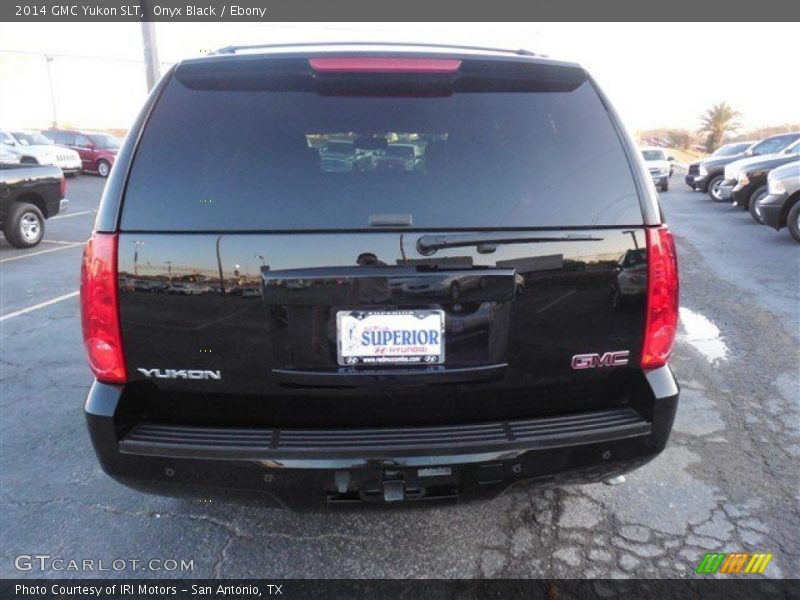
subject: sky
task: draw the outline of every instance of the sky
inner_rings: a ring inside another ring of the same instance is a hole
[[[800,122],[800,60],[796,40],[800,38],[800,23],[776,23],[406,23],[156,23],[156,37],[163,67],[229,44],[338,41],[401,41],[446,43],[529,49],[559,59],[576,61],[587,68],[607,94],[631,131],[660,127],[697,129],[701,111],[724,100],[740,112],[743,129]],[[49,65],[58,122],[63,126],[125,129],[135,117],[147,94],[139,23],[0,23],[0,124],[5,127],[47,127],[54,117],[45,59],[33,53],[58,54]]]

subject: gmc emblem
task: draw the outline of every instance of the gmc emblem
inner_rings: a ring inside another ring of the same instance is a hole
[[[620,366],[628,364],[629,351],[617,351],[607,352],[601,355],[597,353],[585,354],[578,354],[573,356],[571,364],[572,368],[578,370],[594,368]]]

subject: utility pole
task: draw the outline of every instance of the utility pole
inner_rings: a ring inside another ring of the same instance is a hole
[[[223,297],[225,294],[225,283],[222,264],[220,250],[220,242],[223,235],[218,235],[216,239],[216,254],[218,266],[219,275],[220,279],[220,290]]]
[[[135,240],[131,242],[134,244],[134,276],[138,278],[138,266],[139,250],[139,246],[143,245],[146,243],[142,241]]]
[[[55,97],[51,71],[51,64],[55,58],[49,55],[45,55],[46,68],[48,80],[49,88],[52,110],[52,114],[53,118],[52,125],[53,128],[57,128],[57,113]]]
[[[148,93],[154,87],[160,76],[159,69],[159,62],[155,27],[155,23],[151,21],[143,21],[141,24],[142,30],[143,46]],[[147,18],[149,10],[149,5],[145,2],[145,18]]]
[[[631,235],[635,248],[635,250],[639,250],[639,246],[638,241],[636,236],[637,232],[636,230],[625,230],[621,233]]]

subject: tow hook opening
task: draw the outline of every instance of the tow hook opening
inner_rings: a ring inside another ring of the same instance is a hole
[[[450,468],[445,475],[427,478],[430,482],[420,482],[420,473],[416,470],[387,469],[389,470],[359,471],[337,471],[333,474],[332,483],[326,491],[327,502],[333,504],[360,503],[373,503],[390,504],[416,500],[447,499],[457,498],[460,494],[456,476]]]
[[[383,486],[383,500],[386,502],[397,502],[404,501],[406,496],[405,482],[398,480],[394,480],[392,481],[384,481]]]

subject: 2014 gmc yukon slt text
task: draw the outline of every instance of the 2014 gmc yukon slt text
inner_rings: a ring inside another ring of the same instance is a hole
[[[157,85],[117,156],[83,260],[81,293],[84,336],[95,379],[84,408],[99,462],[110,476],[136,489],[165,494],[253,498],[291,506],[493,497],[517,483],[593,482],[634,469],[664,449],[677,407],[678,387],[667,364],[677,326],[678,286],[675,248],[641,158],[604,97],[580,66],[518,53],[460,48],[333,45],[325,48],[300,46],[225,52],[179,63]]]

